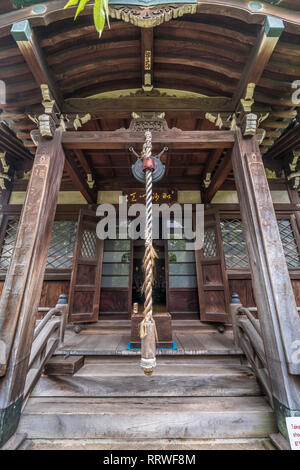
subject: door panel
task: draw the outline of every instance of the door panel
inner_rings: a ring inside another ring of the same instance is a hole
[[[86,210],[81,210],[79,216],[76,239],[75,250],[71,279],[69,300],[70,310],[69,321],[79,323],[84,322],[95,322],[98,320],[101,285],[100,287],[103,255],[103,240],[98,239],[96,232],[97,219],[94,212]]]
[[[214,209],[205,210],[204,221],[204,244],[202,249],[195,252],[198,290],[200,313],[200,321],[225,322],[230,322],[229,309],[229,288],[226,273],[223,254],[220,228],[219,213]]]

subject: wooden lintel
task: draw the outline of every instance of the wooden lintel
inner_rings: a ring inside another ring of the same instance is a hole
[[[158,112],[175,112],[178,118],[178,113],[189,113],[189,116],[203,118],[207,112],[214,113],[231,113],[235,111],[231,99],[226,97],[212,97],[180,98],[172,96],[146,96],[140,95],[138,96],[124,96],[117,98],[72,98],[65,100],[64,106],[62,112],[65,114],[88,113],[95,119],[107,118],[108,115],[115,116],[123,116],[128,117],[128,113],[149,111]],[[265,112],[271,110],[265,106],[256,105],[252,108],[259,112]]]
[[[63,135],[63,144],[66,149],[124,149],[131,145],[144,143],[144,132],[138,133],[123,129],[113,131],[94,131],[72,132],[65,132]],[[166,131],[152,133],[152,142],[161,144],[162,145],[171,143],[176,144],[176,148],[182,148],[186,149],[195,148],[201,149],[218,148],[232,148],[235,139],[233,131],[182,131],[179,129],[174,128]]]
[[[82,194],[87,201],[88,203],[93,204],[97,202],[97,199],[96,192],[90,189],[87,183],[83,177],[80,173],[75,163],[70,156],[66,152],[65,164],[65,168],[68,173],[70,176],[74,184]]]
[[[235,110],[239,105],[241,99],[244,98],[248,84],[253,83],[258,85],[260,79],[269,60],[284,29],[284,24],[281,19],[268,16],[266,19],[264,24],[261,29],[251,53],[243,71],[239,84],[233,96],[233,106]]]
[[[26,62],[36,82],[39,86],[43,84],[47,84],[58,109],[58,111],[62,109],[63,103],[63,99],[60,92],[50,71],[48,68],[46,60],[41,49],[37,38],[33,29],[32,29],[28,20],[25,20],[12,25],[11,33],[16,42],[18,47]]]
[[[216,193],[220,188],[226,179],[228,175],[232,169],[231,156],[231,151],[228,151],[222,160],[214,175],[210,184],[208,188],[204,192],[202,196],[203,203],[209,203],[213,198]]]

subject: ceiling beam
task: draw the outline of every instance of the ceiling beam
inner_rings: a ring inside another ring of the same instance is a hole
[[[12,25],[11,33],[33,76],[38,86],[43,84],[47,84],[58,109],[59,112],[63,106],[63,98],[48,67],[47,63],[34,31],[31,27],[28,20],[25,20]]]
[[[142,79],[142,88],[146,91],[151,91],[153,87],[153,28],[141,28],[141,57]]]
[[[271,16],[267,16],[265,22],[260,31],[251,53],[243,71],[240,81],[232,98],[234,110],[237,110],[241,99],[245,97],[248,84],[251,83],[258,85],[260,79],[263,73],[265,68],[271,57],[279,39],[284,29],[284,24],[282,20]]]
[[[96,191],[91,190],[79,171],[79,170],[71,156],[65,151],[65,169],[70,176],[74,184],[82,194],[89,204],[97,204],[97,196]]]
[[[190,116],[204,118],[206,112],[215,113],[220,113],[224,112],[232,113],[234,110],[231,98],[223,97],[197,97],[190,98],[163,96],[124,96],[116,98],[72,98],[65,100],[64,106],[62,110],[64,114],[77,113],[90,113],[93,119],[107,118],[109,114],[116,117],[119,113],[123,113],[124,117],[128,117],[131,112],[151,111],[156,112],[176,112],[177,118],[180,112],[185,112],[192,113]],[[261,112],[265,112],[270,111],[270,107],[258,105],[254,105],[252,109]]]
[[[202,199],[203,203],[209,203],[220,188],[226,179],[232,169],[231,150],[229,150],[223,158],[213,177],[209,186],[202,194]]]
[[[74,132],[72,131],[63,133],[62,142],[66,149],[126,149],[128,145],[140,144],[144,144],[144,132],[138,133],[127,130],[120,129],[115,131],[90,131]],[[162,145],[169,144],[176,144],[176,148],[186,149],[195,148],[199,149],[232,148],[235,140],[235,132],[231,131],[222,131],[218,130],[212,131],[182,131],[179,129],[170,129],[166,131],[156,132],[152,132],[152,144],[158,143]]]

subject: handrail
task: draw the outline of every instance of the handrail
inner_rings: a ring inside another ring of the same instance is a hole
[[[37,320],[37,324],[35,329],[28,367],[28,371],[23,396],[23,410],[33,389],[40,377],[46,364],[49,360],[58,346],[61,346],[64,340],[64,336],[68,313],[67,297],[62,293],[55,308],[43,308],[43,310],[39,308],[38,311],[48,311],[42,320]]]
[[[273,409],[274,407],[272,393],[270,376],[264,348],[259,320],[254,317],[252,313],[257,313],[257,308],[253,307],[247,308],[242,305],[237,294],[233,294],[230,306],[235,344],[243,351],[257,379],[260,383],[265,392],[270,404]]]

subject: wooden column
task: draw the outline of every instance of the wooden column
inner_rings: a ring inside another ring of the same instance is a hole
[[[52,228],[64,165],[64,153],[61,143],[62,133],[58,129],[51,140],[42,139],[38,146],[22,212],[14,251],[10,267],[7,274],[0,303],[0,447],[14,433],[18,424],[22,404],[22,400],[37,311],[39,305]]]
[[[246,242],[249,256],[254,294],[258,310],[266,356],[271,379],[272,392],[279,431],[287,437],[285,422],[285,416],[300,416],[300,364],[297,360],[296,348],[300,338],[300,321],[296,308],[295,300],[286,263],[270,192],[259,148],[255,137],[248,139],[243,138],[239,129],[236,133],[236,141],[232,154],[232,161],[242,217]]]

